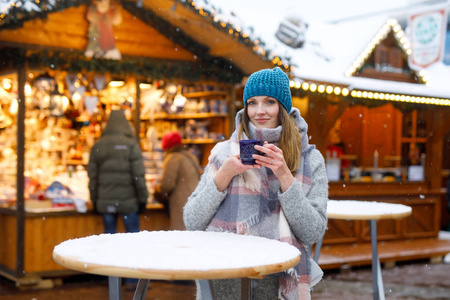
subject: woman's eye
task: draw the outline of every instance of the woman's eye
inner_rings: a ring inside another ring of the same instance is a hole
[[[266,102],[270,105],[276,104],[276,100],[271,100],[273,99],[269,100]]]
[[[248,105],[253,105],[256,103],[253,101],[248,101],[248,103],[247,101]]]

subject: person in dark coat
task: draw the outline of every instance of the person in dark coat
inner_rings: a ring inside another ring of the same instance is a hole
[[[90,153],[90,157],[87,169],[89,178],[89,188],[91,201],[96,211],[103,215],[104,227],[105,233],[116,233],[117,218],[120,214],[125,226],[126,232],[140,232],[139,218],[138,214],[142,212],[145,208],[149,194],[147,189],[145,177],[145,170],[140,145],[133,133],[131,127],[126,118],[123,110],[112,110],[108,122],[100,138],[93,146]]]
[[[123,110],[112,110],[107,124],[100,138],[91,149],[89,162],[87,168],[89,179],[89,187],[90,197],[95,210],[103,216],[104,232],[112,234],[116,233],[118,215],[122,217],[126,232],[140,232],[139,214],[145,210],[149,193],[146,185],[144,165],[140,145],[133,133],[132,128],[126,118]],[[135,290],[138,280],[131,278],[124,278],[125,290]]]

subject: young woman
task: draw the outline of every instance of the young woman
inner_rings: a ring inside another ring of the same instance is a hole
[[[244,108],[236,114],[236,130],[229,140],[216,145],[211,152],[208,164],[198,186],[184,207],[184,221],[188,230],[226,231],[275,239],[292,244],[301,251],[301,261],[296,267],[288,271],[267,276],[260,280],[252,280],[252,293],[255,299],[310,299],[311,272],[310,247],[323,236],[327,225],[326,211],[328,196],[328,183],[323,155],[308,143],[307,126],[298,109],[293,109],[288,76],[279,68],[262,70],[254,73],[249,77],[244,90]],[[265,144],[254,147],[263,155],[253,155],[256,161],[256,165],[245,165],[241,163],[239,153],[239,141],[243,139],[260,139]],[[235,279],[214,281],[214,289],[218,299],[240,299],[240,281]],[[196,297],[201,300],[199,288]]]

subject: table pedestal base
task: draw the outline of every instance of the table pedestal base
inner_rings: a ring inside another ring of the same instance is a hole
[[[212,281],[208,280],[199,280],[199,283],[203,299],[208,300],[215,300],[214,288],[213,287]]]
[[[134,300],[144,300],[147,292],[150,281],[150,279],[140,279],[137,286],[133,299]]]
[[[108,276],[109,292],[109,300],[122,300],[122,292],[121,283],[122,279],[119,277]],[[212,282],[211,280],[199,280],[199,282],[202,294],[204,300],[214,300],[216,299]],[[147,292],[150,281],[150,279],[139,279],[133,299],[134,300],[144,300]],[[241,278],[241,300],[251,299],[251,288],[250,284],[251,280],[250,278]]]
[[[377,229],[376,224],[377,226],[376,220],[369,220],[371,240],[372,250],[372,270],[373,292],[373,300],[385,300],[384,288],[381,269],[378,253],[377,242]]]
[[[385,300],[384,288],[381,269],[378,253],[377,242],[377,235],[376,220],[369,220],[370,231],[372,252],[372,271],[373,293],[373,300]],[[315,250],[313,259],[318,263],[319,258],[323,240],[323,236],[315,245]]]
[[[108,279],[109,295],[109,299],[112,300],[122,299],[122,291],[121,284],[122,280],[121,277],[117,277],[109,276]]]

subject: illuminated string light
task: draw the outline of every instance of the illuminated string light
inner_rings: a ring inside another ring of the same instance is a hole
[[[379,100],[385,100],[397,102],[404,102],[413,103],[434,105],[445,106],[450,106],[450,99],[446,99],[433,97],[420,97],[405,95],[398,94],[380,93],[368,91],[356,90],[351,90],[351,96],[355,98],[363,98]]]
[[[341,92],[341,88],[339,87],[335,87],[333,90],[335,95],[339,95]]]
[[[409,56],[412,54],[411,44],[405,34],[397,20],[393,19],[389,19],[382,27],[374,37],[372,40],[355,60],[345,73],[345,77],[349,77],[353,76],[356,71],[361,68],[366,60],[370,55],[375,47],[379,45],[384,38],[386,38],[390,31],[394,31],[394,36],[402,50]],[[420,71],[419,74],[420,79],[423,83],[427,84],[428,81]]]
[[[355,89],[350,91],[348,88],[344,87],[330,85],[318,84],[304,81],[302,82],[298,80],[297,81],[291,80],[290,83],[290,88],[301,89],[305,91],[323,93],[325,92],[329,94],[341,95],[344,97],[350,96],[354,98],[368,99],[375,100],[399,102],[414,103],[426,104],[435,105],[446,106],[450,106],[450,99],[446,99],[433,97],[417,97],[409,95],[391,93],[387,93],[377,92],[365,90],[359,90]],[[426,72],[421,71],[423,75]]]

